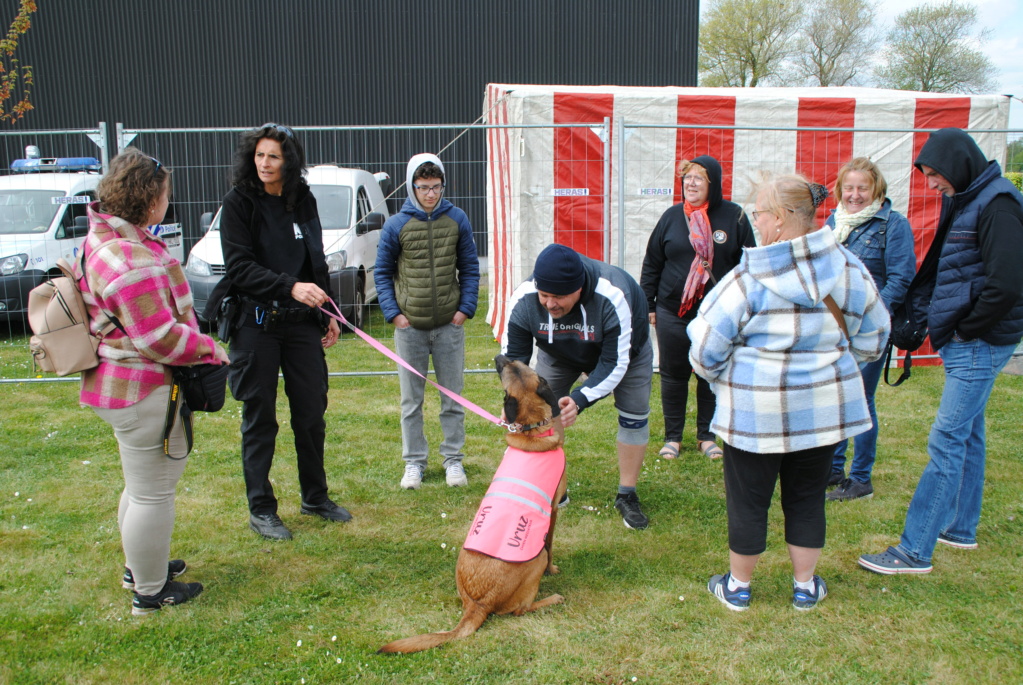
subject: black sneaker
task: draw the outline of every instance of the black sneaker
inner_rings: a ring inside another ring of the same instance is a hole
[[[569,504],[570,500],[569,495],[567,489],[566,491],[557,504],[557,506],[559,509],[563,508]]]
[[[275,540],[288,540],[292,539],[292,535],[290,531],[283,523],[277,514],[250,514],[250,528],[265,538]]]
[[[844,501],[862,498],[871,498],[874,492],[871,484],[867,483],[865,484],[846,477],[836,489],[826,495],[826,501]]]
[[[132,614],[138,616],[145,615],[156,611],[165,606],[176,605],[185,603],[197,596],[203,591],[202,583],[186,583],[174,581],[168,581],[160,593],[148,596],[135,593],[132,604]]]
[[[634,492],[627,494],[618,494],[616,498],[614,506],[621,513],[625,526],[631,529],[640,530],[647,528],[649,521],[648,517],[641,511],[638,495]]]
[[[833,471],[830,476],[827,483],[827,487],[834,487],[839,485],[845,480],[845,476],[844,471]]]
[[[315,515],[329,521],[333,521],[346,522],[351,520],[352,516],[348,510],[329,499],[327,499],[316,505],[310,505],[303,502],[300,509],[301,514],[310,515]]]
[[[167,580],[169,581],[183,574],[187,569],[187,565],[184,560],[177,559],[168,561],[168,573]],[[135,586],[133,575],[130,569],[125,566],[122,581],[122,586],[126,589],[134,590]]]

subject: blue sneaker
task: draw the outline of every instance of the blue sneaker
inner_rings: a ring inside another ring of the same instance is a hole
[[[958,549],[973,550],[978,548],[978,544],[976,541],[972,542],[965,542],[951,539],[939,534],[936,542]]]
[[[858,561],[859,565],[866,569],[876,573],[887,575],[904,574],[927,574],[933,569],[932,565],[912,560],[906,555],[895,547],[889,547],[886,551],[879,554],[862,554]]]
[[[803,611],[813,609],[817,603],[826,597],[828,592],[826,584],[819,575],[814,575],[812,579],[814,586],[813,592],[808,591],[794,586],[793,591],[793,608]]]
[[[730,572],[723,575],[715,575],[711,577],[708,583],[708,591],[721,601],[728,609],[735,611],[746,611],[749,607],[751,594],[749,587],[739,589],[733,592],[728,591],[728,581],[730,577]]]

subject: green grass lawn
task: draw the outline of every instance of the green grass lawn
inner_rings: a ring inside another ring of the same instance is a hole
[[[908,503],[926,460],[926,441],[943,384],[940,368],[916,368],[910,381],[898,389],[881,386],[877,402],[882,425],[872,500],[829,504],[829,538],[818,569],[831,591],[816,611],[791,609],[791,576],[777,503],[772,511],[768,547],[754,577],[752,610],[738,615],[723,608],[705,589],[707,577],[727,569],[726,518],[721,466],[696,452],[693,427],[688,425],[679,461],[657,459],[662,425],[655,382],[650,446],[639,491],[652,525],[645,531],[627,531],[612,505],[617,480],[614,406],[609,399],[586,411],[566,435],[571,503],[560,515],[553,552],[562,574],[542,580],[540,592],[563,594],[566,603],[523,617],[493,617],[472,637],[419,655],[382,657],[374,650],[392,639],[455,627],[461,612],[453,578],[457,551],[504,449],[501,430],[473,415],[466,416],[468,488],[447,488],[435,454],[421,491],[400,491],[399,383],[394,375],[332,377],[328,415],[327,471],[332,496],[355,514],[348,525],[298,515],[299,497],[286,401],[281,393],[278,455],[272,472],[283,518],[296,535],[292,543],[267,542],[249,531],[239,455],[240,405],[230,398],[222,412],[196,418],[196,447],[179,488],[172,554],[190,563],[185,580],[204,582],[205,593],[192,603],[133,619],[129,592],[120,588],[122,557],[115,513],[122,482],[113,432],[90,411],[77,406],[77,383],[0,384],[0,649],[0,682],[7,683],[754,683],[1023,683],[1023,618],[1019,574],[1023,564],[1023,498],[1020,486],[1023,401],[1023,377],[1000,377],[988,409],[987,489],[976,552],[938,546],[931,575],[889,578],[860,570],[856,558],[897,542]],[[349,335],[328,354],[331,372],[394,368],[362,341]],[[467,369],[488,369],[498,349],[480,315],[471,325]],[[464,395],[497,414],[503,396],[495,373],[468,374]],[[0,378],[29,375],[24,337],[0,340]],[[431,445],[439,443],[437,394],[429,391],[426,406]],[[376,313],[371,330],[382,338],[390,335]]]

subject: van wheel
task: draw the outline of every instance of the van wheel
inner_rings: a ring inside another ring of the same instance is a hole
[[[360,330],[364,328],[368,320],[368,307],[365,296],[365,284],[364,280],[361,276],[357,282],[353,302],[350,310],[351,314],[348,318],[351,323]]]

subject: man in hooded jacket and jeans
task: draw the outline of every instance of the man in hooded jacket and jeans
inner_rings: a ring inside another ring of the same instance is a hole
[[[394,341],[397,354],[425,377],[431,356],[438,384],[460,394],[464,383],[464,322],[475,315],[478,300],[479,262],[470,222],[463,211],[444,198],[445,174],[443,163],[436,155],[424,153],[413,156],[407,164],[406,183],[408,196],[400,212],[387,221],[380,237],[374,276],[379,302],[386,320],[395,325]],[[423,426],[424,378],[399,366],[404,473],[400,484],[403,489],[419,489],[427,463],[428,447]],[[440,418],[443,434],[440,450],[448,487],[468,484],[462,463],[465,438],[463,407],[442,393]]]
[[[940,353],[945,369],[945,386],[928,444],[929,459],[909,507],[900,544],[881,553],[861,555],[859,565],[880,574],[927,573],[932,570],[931,559],[937,542],[959,549],[976,549],[985,467],[985,408],[996,378],[1023,337],[1023,195],[1003,176],[998,161],[988,161],[973,139],[960,129],[943,129],[930,134],[914,164],[926,178],[929,187],[944,194],[936,236],[911,287],[909,303],[917,322],[928,329],[932,346]]]

